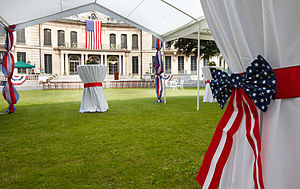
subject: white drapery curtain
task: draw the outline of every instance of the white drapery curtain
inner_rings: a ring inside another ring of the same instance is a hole
[[[215,40],[231,70],[235,73],[239,73],[244,72],[248,65],[260,54],[269,62],[273,69],[300,65],[300,23],[299,19],[300,13],[300,1],[290,0],[201,0],[202,5],[207,21]],[[300,187],[300,148],[300,98],[289,98],[287,99],[277,99],[271,103],[267,112],[261,114],[262,159],[264,183],[266,189],[280,189],[284,188],[295,189]],[[245,126],[243,123],[239,130],[234,136],[233,147],[225,167],[220,183],[220,189],[254,189],[252,173],[252,167],[253,157],[251,148],[247,141],[245,134]]]
[[[84,88],[83,93],[81,104],[79,113],[80,112],[82,113],[87,112],[104,112],[108,110],[108,105],[104,92],[103,87],[102,87],[96,86],[98,87],[92,87]],[[78,73],[81,79],[84,84],[88,83],[103,82],[105,78],[107,70],[107,66],[105,65],[80,65],[82,66],[78,66]]]

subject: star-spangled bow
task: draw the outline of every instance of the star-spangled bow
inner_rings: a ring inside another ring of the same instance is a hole
[[[232,88],[242,88],[246,93],[252,100],[253,102],[261,111],[266,112],[271,101],[271,99],[275,100],[276,92],[276,76],[274,72],[266,60],[262,56],[258,55],[257,59],[254,60],[243,75],[239,74],[233,74],[229,76],[227,73],[222,71],[215,68],[210,68],[211,73],[213,80],[210,81],[210,86],[213,93],[214,98],[216,98],[221,108],[223,109],[232,92]]]

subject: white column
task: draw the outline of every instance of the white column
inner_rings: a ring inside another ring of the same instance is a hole
[[[84,65],[84,54],[81,54],[81,65]]]
[[[119,63],[118,68],[119,78],[120,80],[121,72],[121,55],[119,55]]]
[[[109,75],[109,70],[108,57],[106,53],[106,58],[105,63],[107,66],[107,74],[105,75]]]
[[[65,74],[68,75],[69,75],[69,67],[68,64],[69,66],[68,59],[68,55],[66,52],[65,57]]]
[[[124,74],[124,55],[122,55],[121,58],[121,70],[123,76]]]
[[[61,52],[61,74],[63,77],[64,73],[64,53]]]

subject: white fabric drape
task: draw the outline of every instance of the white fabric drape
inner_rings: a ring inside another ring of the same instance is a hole
[[[291,0],[201,0],[202,5],[207,21],[215,40],[231,70],[235,73],[239,73],[244,72],[246,67],[260,54],[269,62],[273,69],[300,65],[300,23],[299,19],[300,1]],[[262,158],[264,183],[266,189],[280,189],[284,188],[295,189],[300,187],[300,152],[299,148],[300,144],[300,98],[291,98],[289,99],[278,99],[272,102],[267,112],[261,114]],[[243,123],[235,136],[234,135],[233,147],[225,167],[220,184],[220,189],[254,189],[252,173],[252,167],[253,157],[252,152],[245,135],[245,126]]]
[[[79,113],[80,111],[81,113],[88,112],[103,112],[107,111],[108,107],[107,100],[106,100],[104,92],[103,87],[97,87],[99,86],[95,87],[92,87],[84,88],[81,104]],[[83,83],[89,83],[102,82],[105,78],[107,70],[107,66],[105,65],[81,65],[83,66],[78,66],[78,73]]]

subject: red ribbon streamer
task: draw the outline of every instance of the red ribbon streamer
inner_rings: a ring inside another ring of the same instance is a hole
[[[86,83],[84,84],[84,88],[93,87],[102,87],[103,86],[101,82],[97,82],[93,83]]]
[[[204,188],[214,189],[218,187],[219,183],[223,170],[228,158],[232,148],[233,142],[233,137],[240,127],[243,115],[247,116],[246,117],[246,136],[249,143],[253,151],[253,155],[255,156],[253,173],[253,177],[255,184],[256,188],[260,188],[264,189],[263,179],[262,174],[261,158],[260,154],[261,148],[261,143],[259,129],[259,117],[258,112],[256,107],[252,101],[244,91],[240,87],[239,89],[233,88],[230,100],[226,110],[217,127],[214,135],[207,151],[203,160],[203,162],[196,179],[200,185]]]

